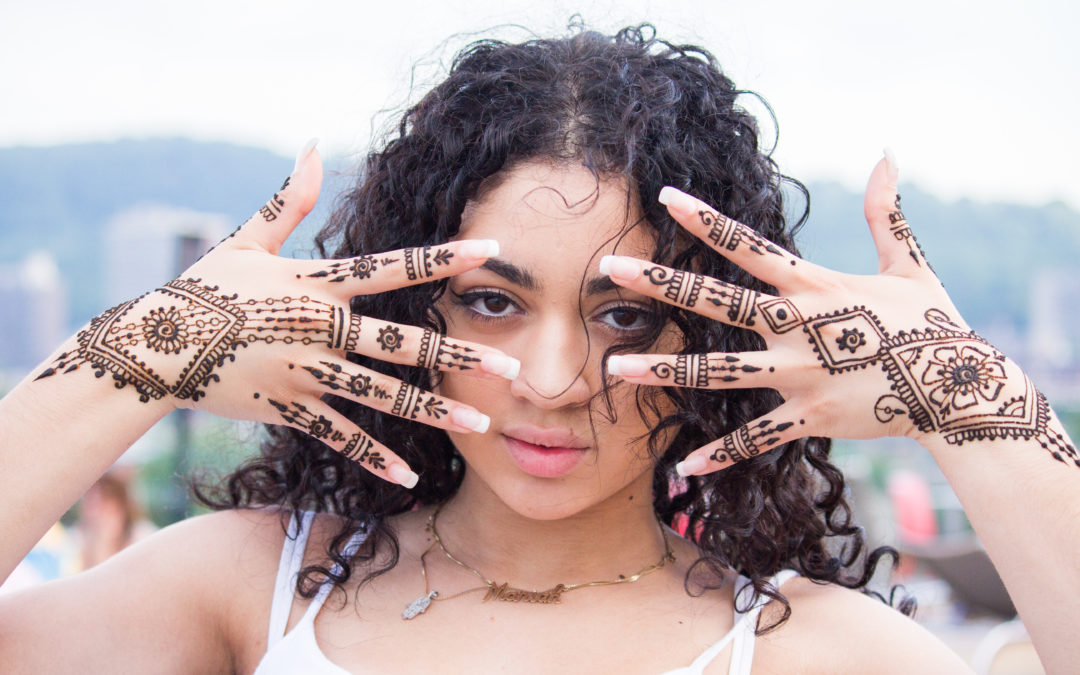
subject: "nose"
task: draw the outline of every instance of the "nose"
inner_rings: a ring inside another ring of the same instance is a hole
[[[589,401],[600,378],[598,344],[589,349],[589,338],[583,325],[562,320],[538,321],[522,335],[520,348],[513,354],[522,364],[519,376],[511,382],[510,391],[512,395],[543,409],[555,409],[585,405]]]

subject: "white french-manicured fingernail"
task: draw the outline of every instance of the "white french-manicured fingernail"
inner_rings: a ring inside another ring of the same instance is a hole
[[[403,486],[410,490],[415,487],[418,481],[418,475],[401,464],[392,464],[388,470],[388,475],[394,482]]]
[[[296,156],[292,173],[295,175],[303,162],[311,153],[317,145],[319,141],[317,137],[312,137],[304,144]]]
[[[689,195],[671,186],[665,186],[661,190],[658,196],[658,201],[663,204],[669,207],[669,210],[673,210],[685,213],[691,213],[695,211],[697,207],[697,203],[695,199]]]
[[[499,242],[495,240],[470,240],[462,242],[459,248],[459,252],[463,257],[473,259],[486,259],[498,255],[499,251]]]
[[[679,475],[684,477],[696,474],[706,468],[707,463],[704,457],[694,456],[676,464],[676,471]]]
[[[454,410],[451,416],[453,422],[460,427],[466,428],[478,433],[484,433],[488,430],[491,421],[489,417],[474,410],[460,408]]]
[[[501,376],[509,380],[514,380],[518,375],[520,371],[521,365],[519,360],[508,356],[497,354],[484,354],[481,359],[481,367],[484,371],[492,374]]]
[[[640,265],[633,260],[619,256],[606,255],[601,258],[598,267],[600,273],[624,281],[633,281],[640,275],[641,271]]]
[[[895,185],[898,179],[899,169],[899,165],[895,154],[891,147],[885,147],[883,151],[886,160],[888,173],[889,182],[894,185]]]
[[[647,361],[638,357],[622,355],[613,355],[608,360],[608,371],[611,375],[620,376],[641,376],[647,374],[649,367]]]

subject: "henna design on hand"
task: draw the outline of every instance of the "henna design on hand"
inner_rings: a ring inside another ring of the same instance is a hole
[[[774,298],[757,302],[756,307],[764,317],[771,330],[777,334],[782,334],[803,325],[804,320],[800,313],[793,303],[786,298]]]
[[[907,415],[920,431],[942,433],[949,444],[960,445],[968,441],[1008,438],[1038,441],[1055,459],[1064,462],[1068,459],[1080,467],[1080,455],[1074,447],[1066,442],[1062,434],[1049,428],[1050,408],[1044,396],[1036,390],[1031,380],[1002,354],[972,331],[964,331],[939,310],[930,310],[924,316],[932,326],[887,337],[882,343],[883,367],[895,393],[880,397],[875,405],[875,416],[884,424],[899,415]],[[1015,371],[1010,379],[1008,370]]]
[[[794,422],[786,422],[775,424],[770,420],[762,420],[756,424],[739,428],[735,433],[730,434],[723,439],[721,447],[714,451],[710,458],[717,462],[736,462],[753,457],[771,448],[781,440],[778,434],[793,426]]]
[[[426,393],[417,387],[401,382],[390,414],[414,420],[422,409],[426,415],[435,419],[439,419],[449,412],[445,406],[445,401],[431,394],[427,394],[427,401],[423,400]]]
[[[700,210],[699,215],[701,222],[709,228],[707,237],[715,247],[735,251],[742,243],[751,251],[759,255],[771,254],[780,256],[784,255],[783,251],[774,244],[761,237],[757,232],[745,225],[714,211]]]
[[[701,388],[707,387],[712,380],[727,382],[737,381],[736,372],[751,373],[761,372],[761,368],[743,363],[739,357],[728,355],[716,359],[700,354],[677,355],[675,365],[665,362],[656,363],[649,369],[658,377],[664,379],[672,378],[674,386],[685,386]]]
[[[645,274],[654,285],[666,287],[665,296],[668,300],[688,308],[693,308],[696,304],[698,296],[704,282],[703,276],[675,269],[669,276],[669,270],[662,267],[653,267],[646,270]]]
[[[905,243],[909,249],[909,255],[921,268],[920,254],[924,255],[901,209],[901,197],[897,193],[895,201],[895,210],[888,214],[890,225],[890,231],[896,240]]]
[[[476,353],[474,349],[451,341],[447,338],[429,330],[424,330],[418,355],[417,364],[420,368],[431,369],[441,366],[448,369],[468,370],[474,368],[473,364],[480,362],[480,357],[469,355]]]
[[[254,343],[322,343],[338,349],[356,341],[360,325],[357,316],[346,323],[344,308],[312,300],[308,296],[240,300],[236,294],[224,294],[218,286],[205,285],[198,279],[177,279],[154,291],[112,308],[95,318],[76,336],[77,348],[59,355],[35,380],[76,371],[86,363],[100,379],[110,372],[117,390],[132,385],[142,402],[171,395],[177,399],[199,401],[209,383],[221,380],[216,370],[235,360],[237,351]]]
[[[386,468],[386,463],[385,459],[380,452],[371,450],[374,444],[373,440],[366,434],[362,432],[358,432],[351,437],[342,451],[343,455],[348,458],[359,463],[366,463],[375,469],[381,470]]]
[[[272,197],[268,200],[264,206],[260,208],[259,212],[267,222],[271,222],[275,220],[282,211],[285,205],[285,200],[279,196],[278,192],[275,192]],[[283,191],[289,184],[291,178],[286,178],[279,191]]]
[[[284,404],[272,399],[267,399],[269,404],[278,410],[283,420],[288,424],[303,430],[317,439],[339,442],[345,440],[345,436],[341,432],[334,428],[330,420],[323,416],[315,413],[302,404],[295,402]]]
[[[449,248],[425,246],[421,248],[408,248],[404,250],[404,255],[407,279],[414,281],[432,277],[434,273],[432,266],[448,265],[450,260],[454,255]]]
[[[369,255],[363,255],[354,259],[346,261],[336,261],[328,265],[326,269],[306,275],[310,278],[328,278],[327,281],[331,283],[337,283],[345,281],[349,277],[360,279],[368,279],[378,268],[374,257]],[[384,264],[395,262],[394,258],[384,259]]]
[[[806,320],[803,324],[803,331],[810,336],[809,341],[822,364],[832,375],[866,367],[877,363],[881,357],[881,345],[886,335],[885,330],[876,316],[864,307],[858,306],[853,309],[845,309],[835,312],[816,316]],[[838,329],[842,336],[830,339],[830,332],[833,336]],[[857,336],[859,340],[851,340],[849,336]],[[850,356],[842,353],[849,350]]]
[[[377,340],[381,349],[392,353],[403,345],[404,339],[398,327],[396,326],[386,326],[379,329],[379,334]]]

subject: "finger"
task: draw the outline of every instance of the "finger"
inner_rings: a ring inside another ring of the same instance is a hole
[[[749,227],[719,213],[709,205],[673,187],[668,186],[661,189],[658,200],[667,206],[669,213],[686,229],[726,258],[762,281],[781,289],[789,288],[794,282],[796,267],[812,265],[765,238]]]
[[[443,371],[460,371],[477,377],[515,379],[520,371],[520,362],[498,350],[473,342],[451,338],[427,329],[351,314],[348,322],[341,321],[341,330],[330,341],[331,347],[385,361]]]
[[[765,352],[662,355],[640,354],[611,356],[608,361],[608,372],[633,383],[650,385],[687,387],[709,389],[756,388],[774,388],[777,381],[777,367],[770,364],[772,360]]]
[[[472,407],[431,393],[397,379],[346,361],[331,361],[323,360],[312,366],[302,366],[303,370],[313,379],[319,393],[331,393],[354,401],[380,411],[450,431],[485,433],[490,425],[490,419]]]
[[[879,161],[872,172],[868,182],[864,198],[864,213],[877,249],[880,273],[902,274],[929,269],[922,252],[900,208],[900,197],[897,190],[898,168],[891,151],[886,151],[886,157]]]
[[[751,329],[763,335],[769,333],[780,334],[802,325],[803,319],[796,307],[790,300],[755,291],[709,277],[671,268],[630,257],[609,255],[602,258],[599,265],[600,272],[606,274],[617,284],[652,298],[691,310],[706,317],[731,325]]]
[[[267,398],[268,404],[273,407],[286,425],[302,430],[348,458],[360,464],[367,470],[383,479],[410,489],[416,485],[418,477],[401,458],[366,433],[339,413],[320,401],[299,402],[290,400],[280,401]]]
[[[298,271],[297,278],[307,278],[316,283],[334,285],[346,297],[379,293],[456,275],[480,266],[489,258],[499,253],[497,240],[463,240],[439,245],[402,249],[379,254],[366,254],[353,258],[337,260],[296,261]]]
[[[322,176],[321,158],[315,148],[318,139],[311,139],[301,149],[297,156],[293,172],[259,210],[233,234],[239,245],[254,245],[276,255],[286,239],[315,205],[320,191]]]
[[[757,456],[783,444],[801,438],[807,434],[804,430],[805,421],[795,414],[792,407],[785,404],[770,413],[747,424],[721,439],[713,442],[694,451],[684,460],[675,466],[677,471],[681,476],[702,475],[724,469],[740,461]]]

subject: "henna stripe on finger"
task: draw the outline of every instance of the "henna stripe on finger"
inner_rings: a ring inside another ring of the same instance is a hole
[[[449,260],[455,256],[449,248],[425,246],[421,248],[408,248],[404,250],[404,255],[407,277],[411,282],[432,277],[435,273],[432,268],[444,265],[449,265]]]
[[[796,423],[790,421],[778,423],[766,419],[740,428],[722,439],[721,446],[711,454],[710,459],[718,463],[738,462],[756,456],[762,452],[769,450],[781,442],[781,433],[792,427]],[[800,419],[800,424],[805,422]]]
[[[475,349],[454,342],[430,330],[424,330],[417,359],[417,365],[422,368],[429,369],[441,367],[447,369],[470,370],[481,361],[480,357],[470,355],[477,353]]]

